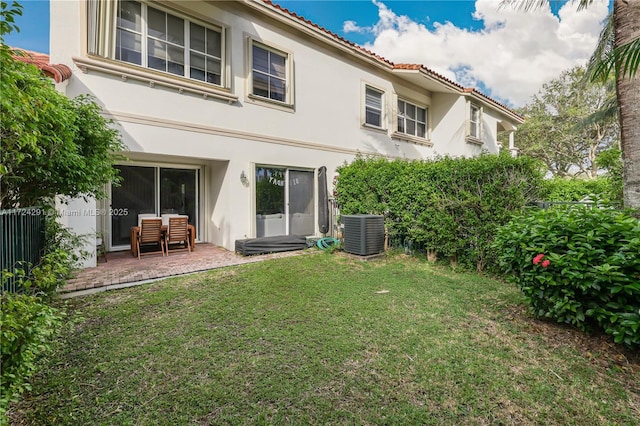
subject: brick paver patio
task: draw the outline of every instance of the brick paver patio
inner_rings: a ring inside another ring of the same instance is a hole
[[[81,292],[94,289],[106,290],[112,288],[126,287],[138,282],[218,268],[301,254],[306,251],[295,251],[252,256],[241,256],[212,244],[203,244],[196,244],[196,249],[192,252],[185,251],[171,252],[169,256],[163,256],[159,253],[144,256],[139,260],[128,251],[111,253],[107,254],[107,263],[101,257],[97,267],[89,268],[78,271],[75,278],[71,279],[59,292],[68,295],[74,292]]]

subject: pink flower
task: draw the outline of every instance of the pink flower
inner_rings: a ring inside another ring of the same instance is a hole
[[[538,265],[541,262],[545,255],[541,253],[537,255],[533,258],[533,263],[534,265]]]
[[[541,265],[543,268],[547,268],[550,264],[550,260],[546,259],[548,260],[544,260]]]

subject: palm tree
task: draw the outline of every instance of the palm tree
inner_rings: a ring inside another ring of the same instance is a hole
[[[623,194],[625,206],[640,210],[640,75],[637,71],[640,64],[640,0],[614,0],[614,5],[612,18],[601,34],[601,41],[594,55],[590,68],[594,71],[593,78],[605,78],[611,72],[615,73],[616,81],[616,94],[619,110],[621,147],[623,162]],[[520,9],[529,10],[549,4],[549,0],[503,0],[502,5],[510,5]],[[588,7],[594,0],[578,0],[578,10]],[[607,43],[611,38],[613,34],[613,43]]]

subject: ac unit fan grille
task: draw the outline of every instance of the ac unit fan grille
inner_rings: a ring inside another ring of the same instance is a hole
[[[366,256],[380,253],[384,251],[384,217],[375,215],[346,215],[341,218],[344,228],[344,249],[346,252],[362,256]]]

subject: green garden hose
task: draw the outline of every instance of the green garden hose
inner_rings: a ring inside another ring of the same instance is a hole
[[[331,247],[335,247],[339,246],[340,242],[340,240],[335,238],[325,237],[327,238],[322,238],[318,239],[316,244],[318,248],[322,250],[326,250],[330,248]]]

